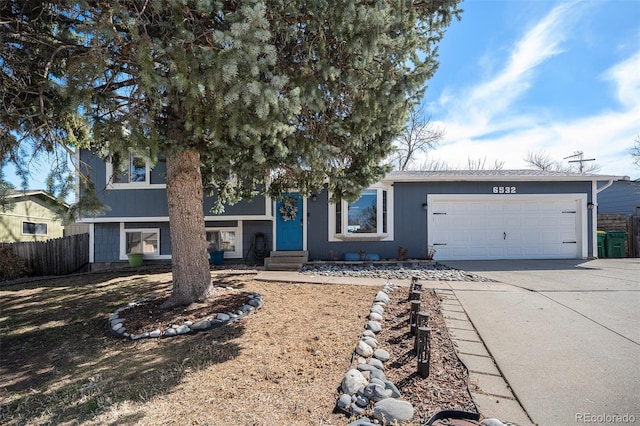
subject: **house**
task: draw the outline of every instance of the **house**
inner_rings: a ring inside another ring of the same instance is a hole
[[[205,199],[204,206],[207,240],[223,242],[224,258],[230,260],[251,256],[256,236],[267,243],[274,252],[301,252],[311,260],[341,260],[347,258],[397,258],[399,252],[409,258],[424,258],[430,248],[435,249],[435,260],[468,259],[515,259],[558,258],[581,259],[597,256],[597,221],[594,209],[600,189],[620,177],[525,170],[480,171],[392,172],[379,182],[364,190],[359,200],[351,203],[344,201],[333,203],[326,189],[303,199],[295,193],[278,202],[262,196],[230,206],[221,214],[212,214],[213,199]],[[161,161],[152,168],[139,159],[132,158],[130,171],[113,177],[112,166],[83,151],[81,160],[90,165],[99,197],[110,209],[101,216],[81,218],[90,225],[91,263],[125,261],[129,252],[144,252],[147,259],[170,259],[171,255],[167,201],[164,180],[165,166]]]
[[[0,242],[43,241],[63,236],[64,230],[61,219],[59,215],[61,211],[69,207],[65,204],[60,202],[54,197],[45,191],[41,190],[28,190],[26,191],[16,191],[8,195],[9,207],[5,209],[0,209]]]
[[[623,214],[626,216],[640,216],[640,179],[636,180],[631,180],[627,177],[614,181],[612,184],[602,191],[598,198],[598,214]]]
[[[598,229],[608,232],[626,232],[627,236],[625,255],[636,257],[640,257],[640,180],[630,180],[627,176],[624,179],[618,180],[609,185],[599,194],[597,207],[598,217]]]

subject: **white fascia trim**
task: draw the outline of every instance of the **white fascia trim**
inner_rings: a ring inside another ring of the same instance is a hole
[[[124,222],[128,223],[145,222],[169,222],[169,216],[164,216],[160,217],[111,217],[89,218],[84,218],[77,221],[79,223],[101,223]],[[273,217],[266,215],[237,215],[233,216],[205,216],[204,221],[229,221],[260,220],[272,220]]]
[[[625,176],[613,176],[607,175],[597,176],[544,176],[522,175],[516,175],[490,176],[486,175],[482,176],[468,176],[460,175],[444,176],[402,176],[383,178],[380,183],[391,184],[397,182],[466,182],[471,181],[506,182],[516,181],[520,182],[555,181],[561,182],[580,181],[592,181],[594,182],[606,180],[622,180]]]
[[[491,201],[497,203],[512,200],[530,200],[534,201],[557,200],[570,200],[576,202],[577,212],[577,225],[580,239],[579,248],[580,253],[577,256],[584,259],[588,258],[588,221],[587,194],[583,193],[562,193],[558,194],[431,194],[427,195],[427,202],[428,206],[427,215],[427,225],[428,245],[433,245],[431,239],[433,234],[428,226],[433,222],[433,203],[440,201]]]

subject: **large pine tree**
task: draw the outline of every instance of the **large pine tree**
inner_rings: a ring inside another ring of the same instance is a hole
[[[2,154],[18,160],[25,145],[50,151],[57,144],[94,149],[107,159],[123,158],[132,150],[153,159],[159,152],[166,156],[174,286],[169,305],[186,304],[208,297],[213,291],[206,254],[202,197],[215,191],[221,204],[252,196],[259,189],[276,197],[293,187],[306,194],[328,181],[333,194],[354,199],[363,187],[380,178],[387,169],[381,165],[392,148],[391,142],[401,131],[409,108],[422,96],[426,82],[437,69],[436,47],[453,17],[459,15],[458,0],[303,1],[279,0],[128,0],[58,1],[10,0],[0,9],[0,84],[2,108],[0,136]]]

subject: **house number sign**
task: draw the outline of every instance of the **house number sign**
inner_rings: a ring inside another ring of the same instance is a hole
[[[517,187],[515,186],[494,186],[491,191],[495,194],[513,194],[517,193]]]

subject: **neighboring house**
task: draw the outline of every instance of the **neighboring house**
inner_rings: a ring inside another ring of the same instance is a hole
[[[627,178],[614,181],[611,186],[602,191],[598,197],[598,214],[623,214],[626,216],[640,216],[640,180],[630,180]]]
[[[9,207],[5,209],[0,208],[0,242],[44,241],[49,239],[62,237],[64,230],[59,214],[61,209],[69,208],[65,203],[60,204],[55,198],[45,191],[41,190],[28,190],[26,191],[16,191],[8,196],[10,203]]]
[[[209,213],[214,200],[206,197],[204,205],[208,241],[223,241],[226,259],[242,259],[249,254],[256,235],[264,237],[273,251],[306,251],[310,260],[342,260],[346,257],[397,258],[401,247],[407,258],[424,258],[429,247],[435,248],[435,260],[470,259],[533,259],[558,258],[581,259],[597,256],[596,221],[594,207],[597,203],[599,189],[621,177],[522,170],[488,171],[394,172],[364,191],[358,201],[332,203],[326,190],[303,199],[293,192],[283,203],[263,196],[228,207],[222,215]],[[101,201],[111,208],[104,215],[79,219],[90,226],[91,262],[125,261],[129,252],[144,252],[147,259],[170,259],[171,255],[167,201],[164,181],[165,167],[161,161],[152,169],[140,159],[132,158],[129,173],[112,176],[112,166],[83,151],[80,159],[88,163]]]
[[[599,225],[599,229],[608,232],[616,232],[623,231],[627,233],[627,242],[626,255],[636,257],[640,257],[640,180],[632,181],[626,177],[624,179],[615,181],[608,187],[601,192],[598,198],[598,204],[597,208]]]

